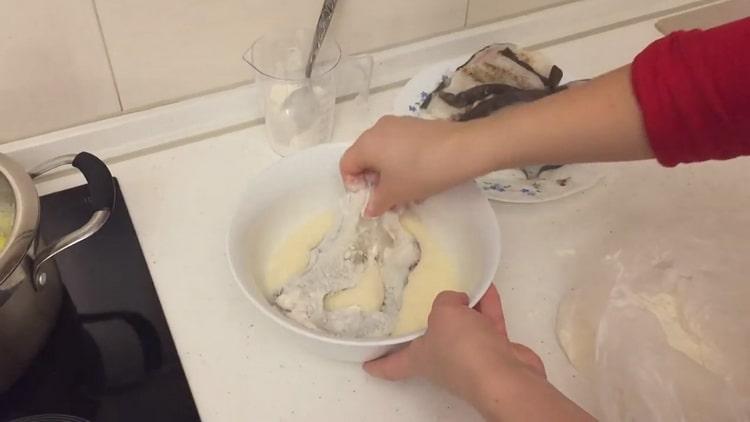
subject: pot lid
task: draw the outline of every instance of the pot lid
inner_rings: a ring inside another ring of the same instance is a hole
[[[2,285],[27,253],[31,244],[35,238],[39,219],[39,200],[37,192],[31,178],[21,166],[7,156],[0,154],[0,285]]]

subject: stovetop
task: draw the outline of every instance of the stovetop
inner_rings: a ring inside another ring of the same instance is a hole
[[[103,228],[92,237],[57,256],[56,263],[65,289],[62,305],[56,325],[46,344],[22,378],[8,391],[0,396],[0,421],[28,421],[55,420],[39,416],[26,417],[45,414],[68,415],[94,422],[128,421],[192,422],[200,420],[161,307],[122,193],[115,179],[117,193],[113,213]],[[83,224],[91,216],[87,188],[82,186],[43,196],[40,233],[45,241],[58,238]],[[61,420],[78,421],[75,417]]]

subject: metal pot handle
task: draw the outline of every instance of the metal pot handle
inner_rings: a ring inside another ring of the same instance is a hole
[[[111,174],[105,163],[90,153],[82,152],[78,154],[71,154],[55,158],[41,164],[30,171],[29,175],[33,179],[56,168],[71,164],[81,172],[87,181],[92,207],[94,211],[88,222],[76,230],[52,242],[34,254],[33,263],[33,285],[37,290],[45,286],[47,279],[46,273],[40,270],[41,266],[60,252],[86,239],[95,233],[106,223],[114,206],[115,190]]]

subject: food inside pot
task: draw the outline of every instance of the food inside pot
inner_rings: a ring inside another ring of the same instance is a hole
[[[0,251],[4,250],[11,232],[13,224],[15,213],[15,209],[12,203],[4,202],[6,203],[0,203]]]

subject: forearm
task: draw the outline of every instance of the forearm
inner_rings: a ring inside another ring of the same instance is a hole
[[[502,376],[498,373],[489,373],[478,384],[478,389],[468,400],[482,415],[486,420],[494,422],[499,421],[505,422],[522,421],[526,422],[543,421],[596,421],[593,417],[566,397],[547,381],[538,376],[533,375],[524,369],[518,369],[515,374],[507,374]]]
[[[470,173],[464,176],[474,177],[496,169],[513,168],[537,164],[563,164],[581,162],[621,161],[651,158],[653,155],[644,130],[639,107],[631,86],[629,65],[583,84],[534,102],[511,107],[492,116],[462,124],[453,137],[454,155],[465,159]]]

